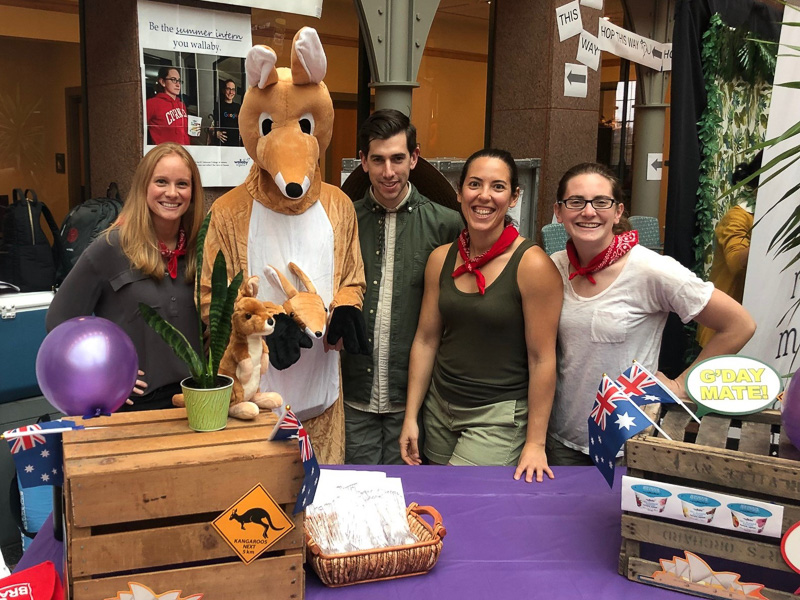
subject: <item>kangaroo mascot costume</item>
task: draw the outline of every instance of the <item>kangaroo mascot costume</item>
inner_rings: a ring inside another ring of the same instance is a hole
[[[294,36],[291,53],[291,68],[275,68],[277,57],[271,48],[256,45],[246,56],[247,89],[239,117],[241,138],[254,163],[245,182],[219,198],[212,207],[212,217],[204,248],[205,255],[212,257],[221,249],[227,260],[229,278],[241,269],[246,277],[256,275],[268,283],[259,287],[258,299],[281,305],[288,299],[282,286],[274,284],[273,268],[291,278],[296,276],[288,264],[293,263],[312,280],[328,311],[327,331],[303,332],[293,314],[277,315],[274,333],[267,338],[271,366],[261,381],[261,392],[278,392],[307,428],[320,463],[336,464],[344,461],[344,414],[341,396],[338,352],[326,350],[342,348],[351,353],[369,353],[361,309],[365,285],[355,214],[351,200],[338,188],[322,182],[318,161],[331,139],[334,114],[331,98],[323,80],[328,65],[316,30],[304,27]],[[209,308],[212,259],[205,262],[201,280],[201,313],[206,320]],[[297,287],[302,283],[296,278],[292,283]]]

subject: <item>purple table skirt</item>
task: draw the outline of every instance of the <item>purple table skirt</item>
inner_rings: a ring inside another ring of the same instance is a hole
[[[402,478],[406,501],[432,506],[440,512],[447,531],[441,555],[435,568],[426,575],[338,588],[325,588],[311,570],[307,575],[306,596],[309,600],[335,598],[354,600],[425,598],[447,599],[528,598],[583,600],[638,600],[646,596],[650,600],[686,598],[684,595],[628,581],[617,573],[620,539],[620,478],[625,469],[617,469],[617,481],[612,491],[594,467],[554,467],[555,480],[531,484],[512,480],[513,468],[491,467],[430,467],[384,466],[357,468],[386,471],[387,475]],[[61,568],[63,562],[63,547],[52,538],[52,527],[48,520],[18,565],[17,571],[49,559]]]

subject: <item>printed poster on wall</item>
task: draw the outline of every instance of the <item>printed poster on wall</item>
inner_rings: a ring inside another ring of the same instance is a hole
[[[184,145],[198,164],[204,187],[238,186],[244,181],[252,162],[241,142],[238,125],[238,115],[246,85],[244,62],[247,52],[252,46],[250,16],[140,0],[138,4],[140,57],[142,73],[143,130],[145,154],[160,142],[171,141]]]
[[[773,179],[767,180],[767,174],[760,177],[761,184],[758,190],[745,284],[743,304],[758,325],[755,334],[740,353],[767,362],[781,374],[792,373],[800,367],[798,356],[800,349],[800,313],[797,309],[800,296],[800,261],[790,265],[797,249],[780,254],[769,248],[773,236],[790,218],[800,199],[800,192],[796,191],[777,205],[778,201],[800,181],[800,164],[794,163]],[[800,80],[800,52],[791,48],[800,46],[800,26],[782,26],[766,135],[767,139],[775,139],[800,120],[800,90],[777,85]],[[796,135],[774,146],[764,148],[763,166],[797,144]],[[790,6],[785,6],[784,22],[800,22],[800,11]],[[782,161],[769,173],[774,173],[779,165],[787,166],[788,161]]]
[[[600,17],[598,29],[598,36],[600,49],[611,53],[617,56],[651,68],[657,71],[662,71],[664,64],[664,44],[650,39],[618,26]]]

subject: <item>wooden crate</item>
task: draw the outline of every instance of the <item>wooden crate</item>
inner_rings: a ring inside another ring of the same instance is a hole
[[[780,413],[773,410],[734,418],[710,414],[703,417],[699,426],[677,405],[664,406],[662,427],[673,440],[646,434],[634,437],[625,444],[628,475],[778,504],[784,507],[782,533],[800,519],[800,455],[780,431]],[[621,574],[631,580],[657,585],[652,580],[653,572],[661,570],[659,563],[643,559],[643,554],[656,552],[657,558],[670,560],[674,555],[683,557],[683,550],[691,551],[703,558],[715,571],[715,559],[722,559],[728,570],[733,570],[729,561],[757,567],[760,579],[742,577],[742,581],[761,583],[768,586],[761,592],[771,600],[788,600],[797,596],[769,585],[776,579],[789,580],[783,573],[794,573],[782,558],[779,539],[696,525],[684,525],[677,521],[636,513],[622,512],[622,544],[619,567]],[[795,575],[794,586],[799,584]]]
[[[182,590],[182,596],[203,592],[205,600],[226,600],[258,597],[303,599],[305,585],[303,565],[304,559],[303,512],[292,518],[296,528],[249,565],[243,563],[210,523],[259,482],[290,517],[304,474],[297,441],[271,442],[265,441],[277,419],[272,413],[262,414],[254,421],[229,420],[226,430],[199,434],[189,429],[184,409],[118,414],[83,422],[88,427],[102,427],[64,433],[66,556],[67,586],[71,600],[103,600],[128,589],[128,581],[148,586],[158,595],[170,590]]]

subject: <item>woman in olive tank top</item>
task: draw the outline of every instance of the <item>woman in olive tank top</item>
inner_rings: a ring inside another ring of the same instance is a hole
[[[401,455],[407,464],[421,464],[421,450],[432,463],[458,465],[516,465],[515,479],[543,481],[544,473],[553,478],[545,452],[546,431],[555,389],[556,357],[556,334],[564,289],[557,269],[541,249],[519,235],[507,212],[516,205],[520,194],[516,165],[509,152],[487,148],[473,154],[465,163],[458,186],[458,200],[467,226],[455,243],[440,247],[430,255],[425,272],[425,287],[417,332],[411,349],[406,413],[400,440]],[[418,417],[422,413],[426,441],[421,449]]]

